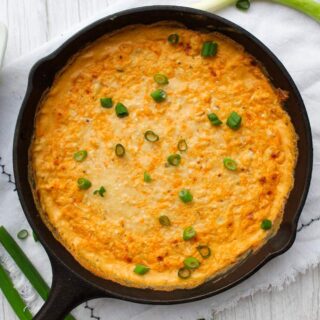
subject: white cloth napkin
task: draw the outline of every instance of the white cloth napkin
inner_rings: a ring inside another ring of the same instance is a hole
[[[307,108],[313,132],[314,146],[314,168],[310,192],[299,223],[297,238],[291,249],[286,253],[270,262],[253,276],[236,287],[214,297],[188,304],[171,306],[149,306],[110,299],[97,299],[77,308],[74,313],[79,320],[95,319],[140,320],[148,319],[159,320],[164,318],[176,320],[195,320],[199,318],[209,319],[216,312],[235,304],[240,298],[250,295],[259,290],[269,290],[274,287],[279,288],[295,279],[298,272],[305,272],[308,268],[316,266],[320,260],[320,213],[318,209],[320,205],[319,189],[320,185],[320,116],[317,106],[317,99],[320,100],[320,26],[309,18],[290,9],[266,2],[253,3],[247,14],[232,7],[220,12],[220,15],[242,26],[264,42],[279,58],[289,71],[299,88]],[[150,0],[121,0],[104,12],[57,39],[48,43],[26,56],[4,67],[0,74],[0,225],[4,225],[14,235],[22,228],[30,229],[19,204],[12,174],[12,142],[15,122],[26,88],[29,70],[36,61],[54,50],[68,37],[83,26],[101,17],[126,8],[157,3]],[[0,246],[0,256],[13,276],[18,289],[24,296],[32,310],[35,311],[43,304]],[[40,244],[34,242],[31,236],[27,240],[19,243],[50,284],[51,278],[51,269],[46,255]],[[164,4],[190,5],[193,0],[160,2]]]

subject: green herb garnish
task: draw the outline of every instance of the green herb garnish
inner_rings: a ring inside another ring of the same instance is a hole
[[[84,161],[86,158],[88,154],[86,150],[81,150],[75,153],[74,154],[73,156],[75,161],[80,162]]]
[[[232,111],[228,118],[226,123],[231,129],[236,130],[240,128],[242,120],[241,116],[237,113]]]
[[[194,228],[192,226],[188,226],[190,227],[185,228],[183,232],[183,240],[187,241],[190,240],[196,236],[196,232]]]
[[[128,109],[121,103],[117,103],[116,107],[115,108],[116,115],[120,118],[123,118],[128,116],[129,114]]]
[[[183,152],[187,151],[188,147],[186,140],[182,139],[178,142],[177,148],[178,146],[178,150],[181,152]]]
[[[188,189],[182,189],[179,193],[179,198],[180,198],[182,202],[187,203],[192,201],[193,199],[193,197],[191,193]]]
[[[162,85],[168,84],[169,83],[168,79],[165,75],[158,73],[154,75],[154,81],[159,84]]]
[[[20,230],[17,234],[17,237],[21,240],[22,240],[26,239],[29,235],[29,233],[26,229],[22,229],[24,230]]]
[[[151,142],[155,142],[159,140],[159,136],[152,131],[150,130],[149,130],[145,132],[144,136],[147,141]]]
[[[171,222],[168,216],[164,215],[162,215],[159,217],[159,221],[161,225],[166,226],[170,226],[171,224]]]
[[[117,144],[115,148],[115,154],[119,157],[123,157],[125,154],[125,149],[123,145],[121,144]]]
[[[174,166],[178,166],[180,164],[181,160],[181,156],[178,154],[173,154],[169,156],[168,156],[167,160],[170,165]]]
[[[95,195],[99,194],[101,197],[104,197],[104,192],[105,194],[106,190],[102,185],[101,187],[93,192],[94,196]]]
[[[189,257],[185,259],[184,262],[185,267],[189,269],[197,269],[200,265],[200,264],[199,260],[193,257]]]
[[[149,273],[150,268],[142,264],[137,264],[134,269],[134,272],[139,275],[143,275],[147,273],[148,271]]]
[[[172,45],[178,44],[179,40],[179,35],[177,34],[171,34],[167,37],[169,38],[167,39],[170,44],[174,44]]]
[[[261,223],[261,228],[264,230],[268,230],[272,228],[272,224],[271,220],[267,219],[264,219]]]
[[[150,183],[152,180],[151,176],[148,172],[144,172],[144,182]]]
[[[181,267],[178,271],[178,274],[179,278],[184,279],[188,279],[191,275],[191,270],[185,267],[182,268]]]
[[[100,101],[101,106],[104,108],[112,108],[113,104],[112,98],[101,98]]]
[[[206,43],[205,41],[202,47],[201,54],[204,57],[212,57],[216,55],[217,53],[218,48],[218,44],[215,42],[211,41],[207,41]]]
[[[90,188],[92,185],[90,181],[88,179],[84,178],[79,178],[77,182],[78,186],[78,188],[82,190],[86,190]]]
[[[151,94],[151,96],[155,102],[161,102],[165,100],[167,96],[166,92],[165,91],[161,89],[158,89],[154,91]]]
[[[202,258],[206,259],[206,258],[210,257],[211,253],[211,249],[206,245],[201,245],[197,246],[197,249],[199,253],[202,257]]]
[[[220,126],[223,123],[218,117],[215,113],[211,113],[207,115],[209,120],[210,121],[212,125],[216,126]]]

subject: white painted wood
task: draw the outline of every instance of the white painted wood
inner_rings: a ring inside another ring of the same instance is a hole
[[[0,21],[6,24],[9,30],[8,45],[4,63],[8,63],[58,35],[73,25],[85,19],[106,8],[110,4],[107,2],[114,2],[117,0],[0,0]],[[229,309],[214,316],[214,320],[320,320],[320,266],[303,275],[299,275],[294,283],[285,287],[283,291],[261,292],[256,294],[252,297],[241,300],[237,306]],[[0,292],[0,320],[17,320],[8,304]],[[100,320],[107,320],[106,316]]]

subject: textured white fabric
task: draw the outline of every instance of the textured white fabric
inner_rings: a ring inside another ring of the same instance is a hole
[[[314,169],[310,192],[299,223],[299,231],[293,247],[286,253],[270,262],[252,277],[229,291],[208,299],[188,304],[172,306],[149,306],[130,303],[112,299],[100,299],[88,302],[93,309],[93,315],[102,319],[124,319],[173,319],[194,320],[200,318],[209,319],[212,314],[237,302],[240,298],[252,294],[258,290],[269,290],[274,287],[280,288],[286,283],[293,281],[298,272],[305,272],[306,269],[317,265],[320,260],[320,226],[318,209],[320,205],[319,189],[320,139],[320,117],[317,107],[317,99],[320,100],[320,39],[319,24],[307,17],[290,9],[266,2],[257,2],[252,5],[248,13],[244,13],[232,7],[219,12],[220,15],[242,26],[256,36],[272,50],[284,64],[292,76],[300,90],[308,111],[313,132],[314,144]],[[19,203],[12,178],[12,141],[16,118],[26,89],[28,73],[32,65],[40,58],[51,52],[73,33],[88,23],[98,18],[126,8],[148,4],[157,4],[153,0],[127,1],[121,1],[85,24],[80,25],[74,30],[39,48],[32,53],[3,68],[0,73],[0,215],[0,221],[13,235],[21,228],[29,228]],[[34,242],[31,236],[25,241],[19,243],[47,280],[51,281],[51,269],[46,255],[40,244]],[[42,302],[33,292],[0,246],[0,256],[14,276],[18,289],[23,292],[33,311],[37,310]],[[92,310],[81,305],[75,312],[77,319],[92,319]],[[192,4],[192,0],[161,1],[161,4],[176,4],[185,5]]]

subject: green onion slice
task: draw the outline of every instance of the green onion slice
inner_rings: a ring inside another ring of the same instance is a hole
[[[77,182],[78,184],[78,188],[82,190],[86,190],[90,188],[92,185],[90,181],[88,179],[84,178],[79,178]]]
[[[142,264],[137,264],[134,269],[134,272],[139,275],[143,275],[147,273],[148,271],[149,273],[150,268]]]
[[[209,120],[210,121],[212,125],[217,126],[221,125],[223,123],[218,117],[215,113],[211,113],[207,115]]]
[[[115,154],[119,157],[123,157],[125,154],[125,149],[123,145],[121,144],[117,144],[115,148]]]
[[[26,239],[29,235],[29,233],[26,229],[22,229],[24,230],[20,230],[17,234],[17,237],[21,240],[22,240]]]
[[[159,136],[152,131],[150,130],[149,130],[145,132],[144,136],[147,141],[151,142],[155,142],[159,140]]]
[[[171,224],[171,222],[168,216],[164,215],[162,215],[159,217],[159,221],[162,226],[170,226]]]
[[[34,241],[37,242],[39,241],[37,234],[33,231],[32,233]]]
[[[174,44],[172,45],[178,44],[179,40],[179,35],[177,34],[171,34],[167,37],[169,38],[167,39],[170,44]]]
[[[197,269],[200,265],[200,264],[199,260],[193,257],[188,257],[184,260],[184,264],[187,269]]]
[[[18,319],[23,320],[30,320],[34,319],[30,311],[21,297],[19,293],[15,288],[13,283],[7,271],[3,268],[2,264],[0,264],[0,290],[1,290],[11,306],[16,315]]]
[[[226,123],[231,129],[236,130],[240,128],[242,119],[240,115],[239,114],[235,112],[231,112],[231,113],[228,118]]]
[[[101,106],[104,108],[112,108],[113,104],[112,98],[101,98],[100,101]]]
[[[154,75],[154,81],[159,84],[162,85],[168,84],[169,83],[168,79],[165,75],[158,73]]]
[[[210,41],[206,41],[208,42],[204,42],[203,45],[201,52],[201,55],[204,57],[211,57],[216,55],[217,53],[218,48],[218,44],[216,42]]]
[[[237,165],[236,161],[232,160],[234,159],[228,158],[224,158],[223,161],[223,163],[226,169],[227,168],[229,170],[233,171],[237,170]]]
[[[182,189],[179,193],[179,198],[180,198],[182,202],[187,203],[192,201],[193,199],[193,197],[191,193],[188,189]]]
[[[94,196],[95,195],[99,194],[101,197],[104,197],[104,192],[105,194],[106,190],[102,185],[101,187],[93,192]]]
[[[121,103],[117,103],[116,107],[115,108],[116,115],[120,118],[123,118],[129,115],[128,109]]]
[[[151,96],[155,102],[161,102],[165,100],[167,96],[166,92],[165,91],[161,89],[158,89],[154,91],[151,94]]]
[[[188,147],[186,140],[182,139],[178,142],[178,145],[177,146],[179,151],[182,152],[187,151]]]
[[[152,180],[151,176],[148,172],[144,172],[144,182],[150,183]]]
[[[203,258],[205,259],[210,257],[211,255],[211,249],[206,245],[199,245],[197,248],[197,249],[199,253],[202,257]]]
[[[196,232],[194,228],[192,226],[188,226],[190,227],[185,228],[183,232],[183,240],[187,241],[190,240],[196,236]]]
[[[185,267],[182,268],[181,267],[178,271],[178,274],[179,278],[184,279],[188,279],[191,275],[191,270]]]
[[[236,7],[241,10],[245,11],[249,9],[250,7],[250,1],[248,0],[238,0],[236,3]]]
[[[181,160],[181,156],[178,154],[173,154],[169,156],[168,156],[167,160],[170,165],[174,166],[178,166],[180,164]]]
[[[81,150],[75,153],[74,154],[73,156],[75,161],[80,162],[84,161],[86,158],[88,154],[86,150]]]
[[[267,219],[264,219],[261,223],[261,228],[264,230],[268,230],[272,228],[272,224],[271,220]]]

